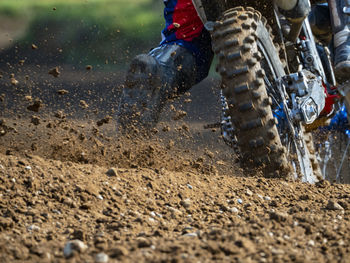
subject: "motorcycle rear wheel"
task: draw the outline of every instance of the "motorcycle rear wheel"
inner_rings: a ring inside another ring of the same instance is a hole
[[[212,31],[213,49],[219,59],[217,70],[221,76],[223,93],[227,101],[229,114],[235,130],[235,134],[241,157],[241,165],[250,172],[261,168],[266,177],[286,177],[293,173],[302,176],[306,173],[310,177],[314,177],[308,148],[303,138],[296,143],[290,143],[289,136],[294,138],[294,134],[288,135],[286,141],[282,129],[277,127],[278,122],[273,113],[282,101],[276,101],[276,97],[272,96],[274,80],[281,79],[285,74],[283,65],[279,57],[279,53],[273,42],[271,30],[260,13],[251,8],[237,7],[226,11],[220,21],[216,22]],[[303,130],[299,124],[297,129],[302,136]],[[315,181],[308,178],[304,181]]]

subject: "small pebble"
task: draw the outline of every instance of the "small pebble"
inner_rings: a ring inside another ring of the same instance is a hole
[[[118,175],[117,169],[115,168],[110,168],[106,173],[106,175],[111,176],[109,177],[116,176]]]
[[[326,208],[326,209],[331,210],[344,210],[344,209],[341,205],[336,202],[332,200],[329,200],[327,205]]]
[[[285,254],[284,250],[280,249],[272,248],[271,251],[272,254],[275,255],[281,255]]]
[[[95,258],[95,262],[98,263],[106,263],[110,260],[109,259],[108,255],[102,252],[100,253],[98,253]]]
[[[157,222],[153,217],[150,217],[149,216],[148,221],[153,224]]]
[[[78,253],[82,253],[86,251],[87,247],[82,241],[78,240],[73,240],[68,242],[67,242],[64,248],[63,253],[66,258],[68,258],[72,256],[74,251],[77,251]]]
[[[181,216],[182,214],[182,212],[181,211],[177,209],[172,207],[168,207],[168,209],[173,215],[177,215]]]
[[[271,201],[271,198],[269,196],[265,196],[264,199],[264,200],[269,201]]]
[[[179,203],[185,208],[189,208],[190,207],[192,203],[190,199],[186,199],[184,200],[183,200]]]
[[[243,202],[243,200],[241,199],[237,199],[237,202],[240,204],[244,203]]]
[[[239,210],[235,207],[231,207],[233,208],[229,208],[228,211],[232,213],[239,213]]]
[[[270,219],[274,220],[278,222],[284,222],[288,220],[289,216],[287,213],[283,212],[271,211],[270,214]]]
[[[198,234],[195,232],[191,233],[187,233],[182,236],[189,237],[198,237]]]
[[[159,218],[163,218],[163,216],[161,214],[157,213],[154,214]]]
[[[156,217],[156,213],[152,211],[151,213],[150,211],[150,216],[152,217]]]
[[[192,190],[194,188],[189,184],[187,184],[187,187]]]
[[[39,231],[40,229],[41,228],[35,225],[32,225],[28,227],[28,231]]]
[[[309,246],[315,246],[315,242],[313,240],[309,240],[308,243]]]
[[[153,244],[152,243],[150,240],[143,237],[139,237],[137,238],[138,248],[144,248],[149,247]]]
[[[114,257],[127,256],[129,253],[128,249],[124,248],[126,247],[120,246],[115,246],[117,247],[113,247],[110,252],[110,256],[114,258]]]

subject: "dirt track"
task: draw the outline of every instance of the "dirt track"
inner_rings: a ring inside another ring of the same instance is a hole
[[[47,77],[45,68],[26,79],[23,71],[16,73],[17,86],[12,86],[7,72],[1,80],[0,94],[4,94],[0,106],[1,111],[0,138],[0,262],[108,262],[137,262],[209,262],[214,261],[237,262],[350,262],[350,187],[345,185],[332,185],[325,181],[313,186],[296,182],[264,179],[258,176],[245,178],[235,162],[235,157],[231,150],[223,143],[217,130],[204,130],[203,125],[216,122],[219,114],[216,99],[215,83],[208,81],[194,88],[191,95],[168,105],[154,136],[140,140],[115,137],[114,119],[107,119],[106,115],[113,116],[120,88],[116,76],[102,76],[91,72],[73,73],[72,78],[63,70],[59,78]],[[178,122],[170,120],[177,110],[187,111],[187,116]],[[67,248],[70,239],[84,242],[70,254]],[[40,107],[34,102],[41,99]]]

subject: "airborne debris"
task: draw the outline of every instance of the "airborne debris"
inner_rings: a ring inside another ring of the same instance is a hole
[[[61,89],[57,91],[57,94],[62,95],[68,94],[69,92],[68,91],[64,89]]]
[[[167,150],[168,148],[169,150],[173,148],[175,144],[176,143],[172,140],[170,140],[167,146]]]
[[[54,115],[56,118],[61,119],[65,119],[66,117],[66,116],[63,111],[59,111],[61,110],[57,111]]]
[[[27,107],[27,109],[34,112],[38,112],[39,110],[43,105],[42,101],[40,99],[36,99],[33,104]]]
[[[8,131],[8,127],[5,125],[5,121],[2,119],[0,119],[0,136],[2,136],[6,135],[7,131]]]
[[[61,72],[60,72],[58,67],[54,67],[56,68],[51,68],[53,69],[49,70],[48,74],[49,74],[56,78],[59,77],[59,76]]]
[[[173,117],[172,116],[173,120],[179,120],[186,116],[187,116],[187,112],[181,110],[177,110],[179,111],[176,111]]]
[[[171,128],[167,125],[165,125],[162,129],[163,132],[169,132]]]
[[[80,100],[80,103],[79,104],[81,108],[85,109],[89,107],[89,106],[85,100]]]
[[[106,115],[108,116],[104,116],[106,117],[98,121],[97,121],[96,125],[97,123],[97,126],[102,126],[104,124],[108,124],[109,122],[112,118],[113,117]]]
[[[31,123],[37,126],[38,125],[40,124],[40,118],[37,116],[33,115],[31,118]]]
[[[32,100],[32,96],[28,95],[26,97],[25,95],[25,100],[29,101],[30,103]]]
[[[34,50],[38,49],[38,46],[34,44],[33,45],[32,43],[31,48]]]
[[[187,124],[183,124],[182,127],[183,130],[187,132],[189,132],[189,130],[190,130],[188,125]]]
[[[10,81],[13,86],[17,86],[19,83],[20,82],[13,77],[11,77]]]

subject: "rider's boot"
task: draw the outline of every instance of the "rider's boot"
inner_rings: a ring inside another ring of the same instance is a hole
[[[331,14],[332,26],[333,31],[334,35],[334,56],[335,74],[338,81],[341,82],[348,80],[350,75],[350,0],[328,0],[329,5]]]
[[[194,55],[185,48],[178,45],[162,45],[152,50],[147,54],[142,54],[135,57],[131,63],[127,75],[119,107],[117,119],[119,131],[126,133],[135,130],[142,130],[146,132],[155,126],[159,118],[162,109],[166,101],[188,90],[195,84],[196,78],[196,63]]]

